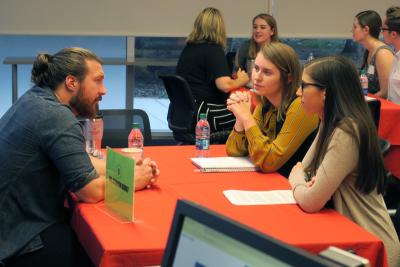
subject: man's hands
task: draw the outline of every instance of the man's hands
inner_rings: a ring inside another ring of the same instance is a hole
[[[157,176],[159,175],[160,171],[155,161],[153,161],[149,158],[144,158],[146,159],[141,160],[136,163],[135,170],[135,190],[141,190],[147,188],[151,188],[152,185],[157,182]]]

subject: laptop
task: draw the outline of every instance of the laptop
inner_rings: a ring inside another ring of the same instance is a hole
[[[272,266],[276,267],[283,266],[336,266],[323,259],[291,246],[225,217],[210,210],[188,201],[184,200],[178,200],[166,248],[161,267],[245,267]]]

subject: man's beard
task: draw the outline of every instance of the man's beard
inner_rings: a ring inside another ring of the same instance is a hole
[[[94,103],[89,102],[89,101],[84,98],[84,89],[81,87],[78,92],[77,95],[73,96],[70,102],[70,106],[76,111],[78,116],[85,118],[95,118],[96,115],[98,111],[97,105]],[[98,100],[101,100],[101,96],[100,99]]]

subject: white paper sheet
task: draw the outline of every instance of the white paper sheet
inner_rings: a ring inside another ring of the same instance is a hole
[[[252,162],[248,157],[201,157],[199,158],[191,158],[192,163],[199,168],[201,172],[230,172],[251,171],[255,171],[258,169]]]
[[[237,205],[265,205],[288,204],[297,204],[294,198],[291,190],[284,190],[262,191],[253,191],[231,190],[226,190],[222,192],[232,204]]]

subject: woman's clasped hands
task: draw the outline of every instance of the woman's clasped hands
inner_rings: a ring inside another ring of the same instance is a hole
[[[244,113],[251,116],[251,93],[247,92],[238,91],[231,94],[227,101],[227,106],[229,110],[233,113],[237,119],[239,115],[243,113]]]

